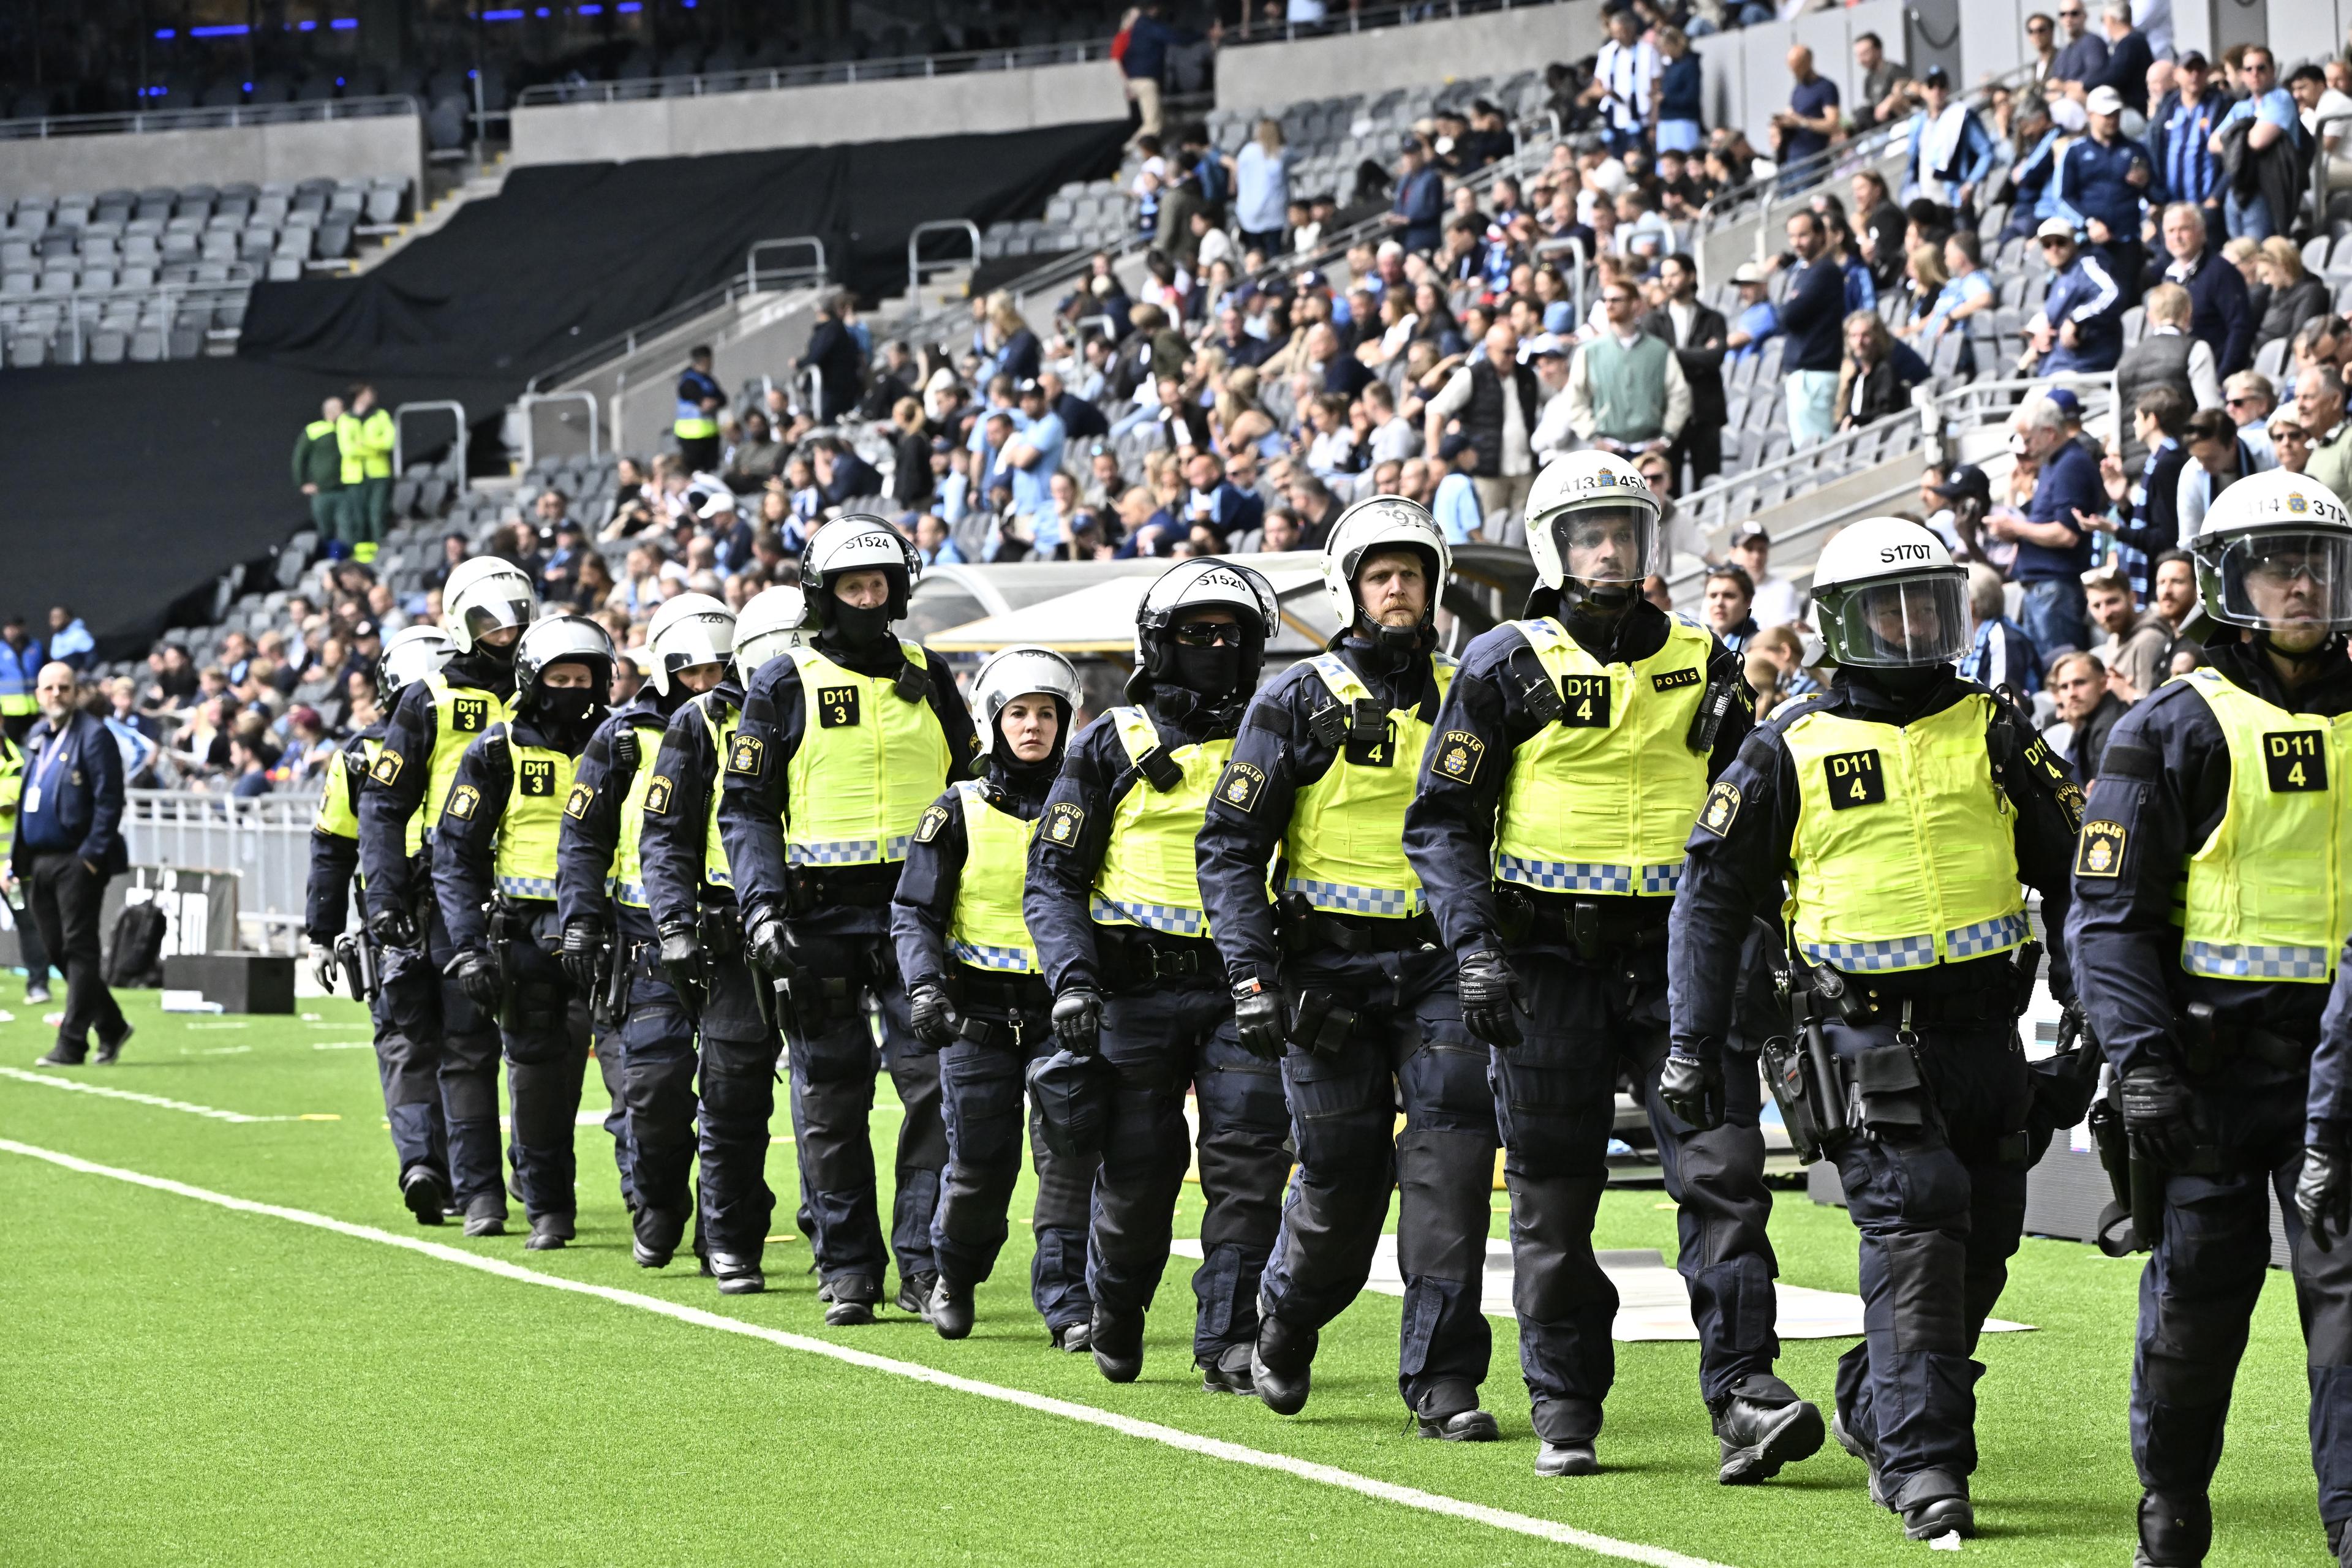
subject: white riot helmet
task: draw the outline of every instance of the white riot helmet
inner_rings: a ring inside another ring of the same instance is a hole
[[[1533,479],[1524,511],[1527,542],[1541,584],[1559,593],[1571,581],[1590,586],[1638,586],[1664,567],[1660,502],[1636,468],[1625,459],[1603,451],[1589,450],[1564,455],[1545,467]]]
[[[515,667],[518,706],[527,710],[535,710],[543,693],[538,682],[546,669],[559,663],[581,663],[590,667],[593,689],[600,703],[610,689],[616,651],[611,636],[603,626],[583,616],[566,615],[541,619],[526,629],[517,646]]]
[[[1041,692],[1062,702],[1065,731],[1082,700],[1080,677],[1071,661],[1060,653],[1038,646],[1016,646],[1000,650],[982,663],[971,684],[974,709],[983,732],[992,736],[1002,710],[1013,698]]]
[[[457,564],[450,573],[443,592],[443,626],[459,655],[474,653],[480,638],[501,628],[528,626],[540,605],[533,582],[519,566],[497,557],[472,557]]]
[[[2238,479],[2215,498],[2190,545],[2205,613],[2222,623],[2265,632],[2315,626],[2331,633],[2352,627],[2352,522],[2339,496],[2315,479],[2283,469],[2271,469]]]
[[[1150,584],[1139,605],[1136,640],[1136,673],[1139,678],[1188,685],[1178,670],[1179,627],[1196,612],[1213,609],[1231,610],[1240,625],[1241,643],[1237,684],[1231,689],[1246,692],[1263,667],[1265,645],[1271,638],[1278,616],[1278,597],[1268,580],[1253,568],[1217,557],[1181,561]]]
[[[1969,645],[1969,584],[1966,570],[1954,562],[1943,542],[1923,525],[1897,517],[1863,519],[1843,530],[1823,547],[1814,570],[1813,598],[1816,621],[1828,660],[1844,667],[1890,669],[1925,668],[1956,659]]]
[[[414,681],[442,670],[453,655],[456,647],[447,634],[436,626],[420,623],[405,627],[385,642],[378,657],[374,674],[379,703],[387,710],[398,693]]]
[[[884,570],[891,584],[886,618],[893,621],[905,617],[913,586],[919,575],[920,559],[912,543],[884,520],[871,515],[849,514],[824,523],[810,537],[802,552],[800,569],[810,625],[824,626],[831,607],[834,586],[843,574],[869,570]]]
[[[723,602],[709,595],[688,592],[669,600],[658,608],[648,625],[646,647],[650,679],[657,693],[667,697],[677,672],[699,665],[726,663],[733,649],[736,616]]]
[[[738,616],[733,629],[733,657],[739,679],[747,689],[752,678],[762,666],[789,648],[804,644],[805,598],[798,586],[780,585],[768,588],[748,600]]]
[[[1438,597],[1451,571],[1451,552],[1443,532],[1425,506],[1396,495],[1379,495],[1356,502],[1342,512],[1332,526],[1324,549],[1322,565],[1326,590],[1338,623],[1345,630],[1357,628],[1362,616],[1354,582],[1365,557],[1379,549],[1410,548],[1423,554],[1429,575],[1429,599],[1420,626],[1431,625]]]

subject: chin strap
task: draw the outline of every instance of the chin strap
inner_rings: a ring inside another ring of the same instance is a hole
[[[2307,651],[2298,653],[2277,646],[2268,629],[2253,632],[2252,640],[2258,651],[2300,666],[2308,665],[2326,657],[2340,657],[2346,646],[2347,634],[2340,632],[2331,633]]]

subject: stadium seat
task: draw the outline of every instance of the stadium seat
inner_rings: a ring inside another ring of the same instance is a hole
[[[88,356],[90,363],[110,364],[123,363],[128,348],[128,342],[124,334],[118,331],[101,330],[89,335],[88,341],[89,348]]]

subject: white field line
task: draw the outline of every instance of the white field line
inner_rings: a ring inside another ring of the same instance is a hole
[[[297,1121],[299,1117],[250,1115],[162,1097],[0,1066],[0,1076],[13,1080],[122,1100],[193,1114],[230,1123],[253,1123]]]
[[[778,1330],[632,1291],[543,1274],[499,1258],[290,1207],[263,1204],[2,1138],[0,1151],[247,1214],[276,1218],[356,1239],[395,1247],[516,1282],[586,1297],[880,1373],[1106,1429],[1185,1452],[1292,1477],[1394,1505],[1656,1568],[1724,1568],[1709,1560],[1578,1529],[1567,1524],[1460,1500],[1020,1389],[1010,1388]]]

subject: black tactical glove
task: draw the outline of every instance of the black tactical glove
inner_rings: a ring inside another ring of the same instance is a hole
[[[1089,987],[1076,986],[1060,993],[1054,1002],[1051,1017],[1054,1033],[1063,1047],[1078,1056],[1092,1056],[1098,1050],[1103,1001],[1098,992]]]
[[[1674,1114],[1700,1132],[1722,1126],[1727,1113],[1724,1068],[1720,1044],[1710,1040],[1675,1040],[1660,1071],[1658,1096]]]
[[[945,1047],[956,1037],[961,1023],[956,1008],[943,986],[932,981],[916,982],[908,990],[911,1030],[921,1045],[935,1049]]]
[[[2314,1242],[2324,1251],[2332,1250],[2333,1240],[2352,1233],[2352,1161],[2339,1146],[2314,1143],[2307,1148],[2305,1162],[2294,1189],[2294,1204]]]
[[[419,947],[421,942],[415,921],[406,910],[397,907],[376,911],[367,921],[368,931],[381,947],[413,949]]]
[[[1464,1024],[1475,1037],[1507,1049],[1522,1044],[1522,1035],[1517,1019],[1517,989],[1515,978],[1500,952],[1485,949],[1461,960],[1458,971],[1458,995]]]
[[[331,942],[322,942],[312,937],[309,944],[308,956],[313,975],[321,989],[331,996],[338,993],[337,980],[338,965]]]
[[[2192,1117],[2192,1097],[2187,1086],[2169,1067],[2137,1068],[2124,1076],[2119,1086],[2119,1097],[2133,1158],[2168,1171],[2186,1167],[2200,1139]]]
[[[500,985],[496,967],[488,954],[478,950],[467,950],[454,955],[445,971],[446,975],[455,981],[459,990],[475,1006],[488,1014],[497,1012],[500,1000]]]
[[[1261,1059],[1276,1060],[1283,1056],[1286,1043],[1282,1000],[1278,991],[1266,989],[1255,979],[1233,985],[1238,1041],[1244,1049]]]
[[[603,922],[591,917],[574,917],[564,928],[559,961],[574,991],[583,997],[590,996],[596,988],[597,970],[608,932]]]
[[[677,992],[691,1016],[699,1017],[708,985],[704,949],[697,927],[688,923],[663,927],[659,931],[658,961],[673,989]]]
[[[761,908],[752,910],[745,927],[746,949],[755,965],[769,976],[788,976],[793,969],[784,922],[771,910]]]

